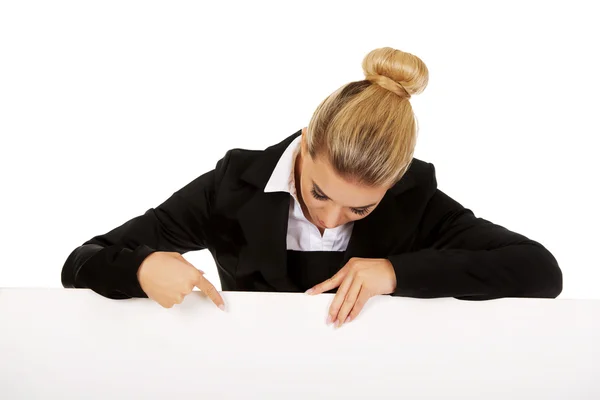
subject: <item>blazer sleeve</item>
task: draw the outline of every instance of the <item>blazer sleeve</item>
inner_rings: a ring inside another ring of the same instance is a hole
[[[230,151],[217,163],[216,168],[198,177],[174,193],[166,200],[155,208],[150,208],[143,214],[135,217],[106,233],[92,238],[73,250],[64,263],[61,274],[62,285],[66,288],[88,288],[108,298],[121,299],[136,297],[148,297],[141,287],[137,278],[137,271],[143,260],[155,251],[167,251],[183,253],[208,247],[209,237],[209,218],[219,184],[228,163]]]
[[[394,295],[422,298],[451,297],[467,300],[482,300],[506,297],[526,297],[555,298],[562,292],[562,273],[554,256],[541,244],[484,219],[475,217],[472,211],[467,209],[437,188],[425,208],[418,233],[419,251],[389,256],[396,274],[397,286]]]

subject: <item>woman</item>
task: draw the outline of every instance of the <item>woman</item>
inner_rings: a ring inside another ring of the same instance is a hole
[[[327,319],[338,326],[356,317],[369,297],[385,294],[423,298],[446,297],[477,300],[505,297],[557,297],[562,290],[562,273],[553,255],[539,243],[480,218],[438,189],[433,165],[413,158],[418,130],[409,98],[425,89],[429,73],[423,61],[411,54],[387,47],[373,50],[362,60],[365,79],[342,86],[320,104],[306,127],[263,151],[236,149],[229,150],[212,170],[200,176],[160,204],[107,233],[88,240],[70,254],[62,270],[63,287],[89,288],[108,298],[150,297],[166,308],[178,303],[197,286],[223,309],[223,300],[213,285],[180,254],[194,250],[208,249],[215,259],[223,290],[307,292],[311,294],[336,291]]]

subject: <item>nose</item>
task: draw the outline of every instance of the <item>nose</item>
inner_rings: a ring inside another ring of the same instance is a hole
[[[325,215],[321,218],[324,224],[324,225],[327,229],[331,229],[337,226],[338,225],[341,214],[341,209],[331,207],[333,208],[328,209]]]

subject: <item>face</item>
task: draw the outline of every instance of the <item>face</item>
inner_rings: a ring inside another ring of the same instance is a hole
[[[305,141],[305,127],[303,130],[301,150],[296,161],[296,185],[303,211],[308,220],[321,229],[330,229],[344,224],[348,222],[358,220],[366,217],[375,209],[385,194],[389,187],[370,187],[356,184],[343,179],[337,175],[327,160],[322,157],[315,160],[311,159]]]

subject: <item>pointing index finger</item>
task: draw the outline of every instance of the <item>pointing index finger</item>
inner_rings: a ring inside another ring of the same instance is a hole
[[[310,295],[314,295],[322,293],[337,287],[341,284],[346,274],[343,272],[346,272],[341,270],[330,278],[316,285],[310,289],[305,292]]]
[[[206,279],[203,274],[199,274],[199,277],[195,285],[212,300],[214,304],[218,306],[222,310],[224,310],[224,302],[220,294],[211,282]]]

